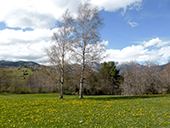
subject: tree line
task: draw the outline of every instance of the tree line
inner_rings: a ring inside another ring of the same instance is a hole
[[[121,84],[122,94],[125,95],[134,95],[153,94],[157,94],[170,93],[170,63],[169,63],[163,68],[159,68],[159,65],[156,64],[152,62],[146,62],[145,66],[139,67],[135,64],[137,63],[132,63],[132,70],[124,70],[122,73],[123,78],[124,78]]]
[[[5,67],[0,68],[0,92],[16,93],[20,94],[35,93],[52,93],[56,92],[59,93],[61,89],[61,81],[60,70],[56,69],[57,68],[53,66],[49,67],[45,67],[44,66],[40,67],[23,67],[19,68]],[[120,85],[122,78],[123,77],[119,74],[119,70],[117,70],[114,62],[110,62],[106,63],[107,62],[103,63],[102,67],[98,69],[88,66],[84,72],[84,76],[85,78],[84,83],[84,87],[82,91],[82,94],[89,95],[119,95],[121,94]],[[75,64],[72,65],[68,64],[66,65],[65,66],[64,79],[65,81],[63,85],[63,90],[62,90],[64,94],[75,94],[79,94],[79,88],[81,69],[81,65]]]
[[[163,69],[158,68],[155,64],[147,63],[149,64],[142,67],[137,67],[135,63],[132,63],[132,70],[124,70],[120,75],[120,71],[116,67],[114,62],[104,62],[101,66],[93,67],[87,66],[84,75],[85,80],[84,81],[84,87],[81,94],[90,95],[140,95],[161,94],[170,93],[170,63]],[[57,68],[53,66],[49,67],[22,67],[18,68],[6,67],[0,67],[0,92],[15,93],[21,94],[38,93],[60,93],[61,87],[60,81],[61,77],[60,75],[60,71],[56,69]],[[81,69],[81,65],[75,64],[69,65],[71,64],[66,64],[65,67],[64,79],[65,81],[63,85],[63,94],[72,95],[79,95],[79,88]]]

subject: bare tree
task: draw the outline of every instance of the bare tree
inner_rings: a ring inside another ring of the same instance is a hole
[[[166,93],[170,93],[170,62],[169,62],[164,69],[162,73],[163,75],[163,80],[165,84],[166,92]]]
[[[79,98],[83,98],[82,92],[84,79],[85,79],[85,71],[86,65],[90,65],[100,61],[102,58],[101,54],[102,54],[104,50],[104,46],[103,45],[99,43],[100,39],[100,31],[99,31],[103,25],[103,19],[100,14],[99,11],[98,7],[94,6],[89,3],[84,3],[86,4],[81,4],[78,9],[75,27],[76,31],[75,32],[75,37],[77,41],[77,42],[75,45],[75,51],[76,56],[75,56],[77,61],[81,66],[81,74],[80,83],[79,94]]]
[[[58,23],[58,31],[53,35],[52,39],[56,41],[55,42],[47,52],[48,55],[50,59],[50,62],[54,65],[58,67],[56,67],[60,72],[60,96],[61,100],[63,97],[63,93],[64,75],[65,64],[66,56],[71,51],[72,39],[72,35],[74,30],[72,26],[73,21],[72,17],[67,9],[66,11],[62,16],[61,22],[60,20]]]
[[[146,83],[146,92],[144,92],[148,94],[148,92],[151,93],[162,93],[163,82],[162,79],[163,79],[162,76],[162,70],[159,66],[157,62],[147,61],[144,68],[144,72],[147,74],[146,81],[147,85]]]
[[[136,95],[149,94],[153,94],[162,93],[163,82],[162,79],[162,74],[161,70],[157,64],[152,62],[148,62],[150,61],[146,62],[145,66],[143,65],[140,66],[134,63],[131,64],[132,69],[131,70],[127,70],[123,71],[123,75],[124,79],[123,84],[122,82],[121,87],[123,91],[124,95]]]

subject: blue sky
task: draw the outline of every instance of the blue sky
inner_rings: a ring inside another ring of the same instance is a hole
[[[40,62],[46,61],[48,58],[44,52],[45,48],[49,48],[52,34],[58,29],[54,27],[56,21],[60,18],[62,13],[68,8],[69,8],[72,14],[76,16],[76,10],[79,4],[88,1],[99,7],[104,18],[105,25],[101,32],[102,36],[101,41],[105,44],[107,57],[102,61],[109,61],[126,62],[135,61],[140,63],[144,63],[146,61],[155,61],[160,64],[165,64],[169,60],[170,54],[170,0],[61,0],[42,0],[40,5],[39,0],[7,0],[3,1],[0,1],[0,60],[5,60],[16,61],[20,60]]]
[[[140,7],[139,11],[133,10],[127,10],[123,17],[121,14],[121,8],[119,11],[113,12],[107,12],[103,10],[102,13],[105,17],[105,27],[102,32],[102,38],[108,40],[110,44],[107,48],[111,47],[121,49],[131,44],[140,43],[144,41],[144,40],[147,41],[151,39],[159,37],[160,38],[164,40],[170,40],[170,1],[166,0],[145,0],[147,1],[143,1],[141,6]],[[138,24],[136,27],[132,27],[128,22],[134,22]]]

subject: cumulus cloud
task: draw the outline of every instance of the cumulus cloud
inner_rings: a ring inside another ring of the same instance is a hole
[[[151,40],[147,42],[145,41],[140,45],[136,45],[128,46],[122,49],[107,49],[105,54],[108,55],[103,61],[110,61],[125,62],[136,61],[140,62],[149,61],[157,61],[161,64],[164,64],[170,56],[170,46],[167,44],[170,44],[170,42],[165,42],[159,39],[160,38],[154,38],[156,39],[151,39]],[[153,49],[151,50],[147,48],[151,46],[155,46],[156,49]]]
[[[58,20],[68,7],[73,15],[76,13],[78,5],[85,2],[89,1],[95,5],[99,6],[99,8],[103,9],[106,11],[110,11],[112,12],[121,9],[125,10],[122,12],[125,13],[128,7],[130,9],[136,9],[136,11],[138,7],[140,7],[142,0],[61,0],[45,0],[41,1],[37,0],[7,0],[3,1],[1,0],[0,3],[0,22],[4,22],[8,27],[14,28],[18,27],[23,29],[26,28],[30,28],[34,29],[41,28],[51,28],[55,26],[55,21]]]
[[[8,29],[2,30],[0,31],[0,35],[2,35],[0,39],[0,60],[21,60],[19,59],[26,60],[40,62],[45,60],[46,59],[47,59],[45,52],[44,52],[47,47],[48,49],[51,44],[50,43],[51,37],[55,31],[57,31],[56,27],[55,29],[49,30],[51,29],[36,29],[32,31],[25,31],[25,32],[22,30],[14,30]]]
[[[42,14],[38,12],[35,12],[22,9],[17,9],[15,10],[14,10],[8,14],[7,14],[5,18],[6,20],[5,22],[7,26],[14,28],[19,27],[23,29],[26,28],[47,28],[54,27],[55,25],[55,18],[50,14]]]
[[[160,47],[170,44],[170,41],[166,41],[164,42],[160,41],[157,45],[156,47]]]
[[[148,51],[147,49],[144,49],[144,47],[140,45],[135,46],[133,45],[131,46],[126,47],[121,50],[118,49],[114,50],[116,49],[112,49],[106,50],[106,54],[109,55],[107,59],[106,57],[106,61],[116,61],[121,62],[126,61],[130,61],[138,59],[141,60],[141,59],[144,54],[145,56]]]
[[[123,9],[122,15],[124,15],[124,14],[128,8],[130,9],[134,9],[138,10],[141,5],[142,1],[143,0],[91,0],[91,2],[100,7],[100,8],[106,10],[104,11],[109,11],[114,12],[120,9]]]
[[[162,42],[158,37],[155,39],[153,39],[148,42],[144,42],[143,45],[144,43],[144,47],[148,47],[155,46],[157,43],[159,47],[160,45],[161,47]]]
[[[51,38],[51,35],[58,29],[51,29],[53,30],[47,29],[36,29],[32,31],[14,30],[9,29],[5,29],[0,31],[0,35],[2,35],[0,39],[0,60],[11,60],[13,61],[22,60],[39,62],[43,62],[47,60],[48,60],[48,58],[44,51],[47,47],[48,49],[51,44],[50,42]],[[116,61],[120,62],[133,61],[137,61],[141,62],[149,60],[152,61],[158,60],[161,64],[162,63],[169,58],[170,54],[170,45],[169,47],[170,42],[161,40],[159,38],[155,38],[148,41],[144,41],[141,45],[136,45],[128,46],[122,49],[106,49],[106,51],[105,55],[107,55],[107,57],[102,61]],[[109,42],[104,40],[101,43],[107,46]],[[155,46],[155,49],[151,50],[148,48],[151,46]]]
[[[3,45],[7,44],[20,43],[20,44],[27,43],[43,41],[48,41],[52,38],[51,37],[56,30],[57,32],[57,28],[55,28],[51,30],[49,29],[35,29],[32,31],[28,31],[18,30],[8,29],[0,30],[0,34],[1,36],[0,40],[0,44],[4,44]]]
[[[169,59],[170,55],[170,46],[164,46],[166,47],[162,47],[162,48],[158,50],[158,55],[162,56],[162,58],[164,58]]]
[[[38,62],[45,61],[46,57],[47,58],[44,52],[45,45],[47,45],[47,42],[41,42],[37,44],[30,44],[32,43],[25,44],[21,44],[23,45],[15,43],[7,46],[8,45],[4,45],[0,46],[0,60],[4,60],[17,61],[19,60],[32,61]]]
[[[47,28],[54,27],[55,23],[55,21],[59,19],[59,18],[64,12],[68,7],[72,13],[75,13],[76,11],[77,6],[82,2],[85,0],[45,0],[41,1],[37,0],[14,0],[16,1],[10,0],[6,0],[4,1],[0,1],[0,22],[5,22],[5,24],[9,27],[16,28],[14,27],[25,28],[30,28],[34,29],[41,28]]]

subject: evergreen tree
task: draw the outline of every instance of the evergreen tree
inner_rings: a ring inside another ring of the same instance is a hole
[[[113,61],[111,62],[104,62],[100,70],[99,69],[99,74],[103,85],[104,83],[105,87],[105,88],[107,92],[107,94],[120,94],[120,90],[119,86],[121,81],[123,78],[119,73],[119,71],[120,70],[116,69],[116,66],[114,62]]]

